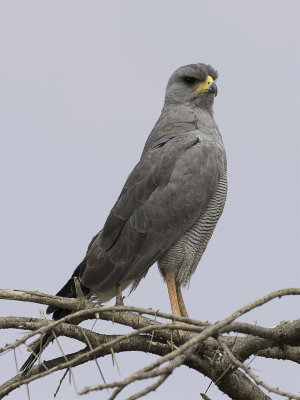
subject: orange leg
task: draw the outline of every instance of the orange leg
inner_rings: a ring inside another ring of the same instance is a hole
[[[172,314],[176,316],[184,316],[182,313],[180,303],[178,297],[178,293],[176,288],[177,286],[175,282],[175,278],[173,275],[165,273],[165,278],[167,283],[170,301],[172,310]],[[183,330],[178,330],[178,332],[181,337],[185,334]],[[180,289],[179,287],[179,291],[181,298],[182,302],[185,312],[186,312],[181,293]]]
[[[166,282],[168,287],[169,297],[171,305],[172,310],[172,314],[176,316],[181,316],[180,306],[178,301],[176,288],[175,279],[173,275],[166,273],[165,276]]]
[[[181,316],[188,318],[189,318],[189,316],[186,309],[183,298],[180,286],[176,284],[176,287],[177,297],[179,305]]]

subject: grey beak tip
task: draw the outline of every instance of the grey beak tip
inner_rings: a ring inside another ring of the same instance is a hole
[[[209,87],[208,90],[209,93],[213,93],[216,97],[217,96],[218,90],[217,86],[214,81]]]

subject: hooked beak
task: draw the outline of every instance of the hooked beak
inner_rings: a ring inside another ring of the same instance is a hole
[[[218,90],[217,86],[214,81],[209,87],[208,90],[208,92],[214,94],[216,96],[217,96]]]
[[[205,80],[199,83],[194,90],[195,93],[204,93],[206,92],[214,94],[216,97],[218,92],[217,87],[212,77],[208,75]]]

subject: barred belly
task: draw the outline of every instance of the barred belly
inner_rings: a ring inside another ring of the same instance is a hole
[[[186,286],[189,282],[192,275],[195,271],[202,256],[205,250],[223,210],[227,193],[227,178],[226,171],[224,171],[218,184],[216,192],[210,201],[206,209],[201,216],[187,232],[160,257],[158,261],[159,268],[163,276],[166,272],[175,276],[176,283],[182,286]]]

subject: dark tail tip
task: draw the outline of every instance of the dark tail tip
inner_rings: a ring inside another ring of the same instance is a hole
[[[36,360],[39,360],[42,352],[49,343],[49,342],[53,340],[53,337],[51,333],[45,333],[40,339],[32,351],[31,355],[30,355],[20,369],[24,375],[28,373],[32,367]]]

